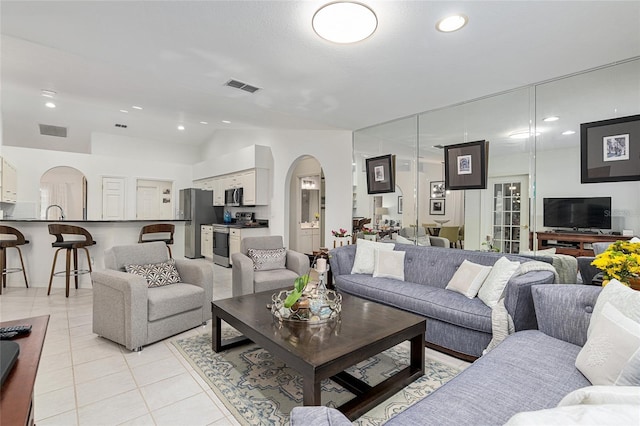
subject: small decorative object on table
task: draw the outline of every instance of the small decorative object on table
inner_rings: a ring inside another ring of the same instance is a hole
[[[333,244],[334,248],[345,245],[349,245],[351,242],[351,235],[349,234],[347,229],[340,228],[339,231],[332,230],[331,232],[334,238]]]
[[[485,241],[481,243],[481,245],[487,247],[481,251],[499,252],[500,248],[495,246],[493,242],[493,240],[491,236],[487,235]]]
[[[602,285],[605,286],[610,280],[615,278],[624,284],[636,290],[640,290],[640,242],[621,241],[617,241],[612,244],[602,253],[596,256],[595,260],[591,264],[604,272]]]
[[[302,322],[310,324],[318,324],[335,320],[340,317],[342,296],[334,291],[326,289],[325,277],[328,270],[327,259],[317,258],[315,262],[315,268],[319,275],[319,281],[315,288],[305,291],[309,280],[309,273],[296,279],[294,285],[294,289],[290,291],[284,290],[272,295],[271,310],[273,315],[280,321],[287,321]]]
[[[362,230],[364,237],[364,239],[374,241],[378,240],[377,239],[377,232],[370,228],[364,227],[363,226]]]

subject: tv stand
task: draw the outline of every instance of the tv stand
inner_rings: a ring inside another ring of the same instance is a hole
[[[556,248],[556,253],[570,255],[575,257],[582,256],[588,256],[593,257],[594,253],[590,245],[597,242],[613,242],[621,240],[629,240],[631,237],[617,235],[595,234],[588,234],[581,232],[564,231],[566,232],[537,232],[537,249],[540,250],[552,248]]]

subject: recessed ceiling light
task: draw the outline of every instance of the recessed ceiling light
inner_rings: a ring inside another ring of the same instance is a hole
[[[124,113],[128,113],[128,110],[121,109],[120,112]]]
[[[443,32],[451,32],[456,31],[460,29],[466,25],[468,21],[468,17],[464,15],[460,14],[458,15],[454,15],[443,18],[436,23],[436,30]]]
[[[572,130],[568,130],[563,132],[562,131],[562,135],[572,135],[576,133],[576,132]]]
[[[533,135],[534,134],[528,131],[522,131],[520,132],[515,132],[509,135],[510,138],[515,139],[526,139]],[[541,132],[537,132],[536,131],[535,136],[539,136]]]
[[[49,108],[54,108],[56,107],[55,103],[51,102],[47,102],[46,104],[45,102],[45,106]]]
[[[133,105],[132,108],[138,110],[142,110],[143,108],[139,106]]]
[[[55,91],[43,89],[42,91],[41,89],[41,95],[45,97],[52,98],[56,95],[56,93]]]
[[[326,4],[315,13],[312,19],[312,26],[315,32],[323,39],[337,43],[345,44],[358,42],[367,38],[373,34],[377,27],[378,22],[375,13],[368,7],[361,3],[344,1],[340,1],[332,3]]]
[[[559,117],[555,116],[551,116],[543,119],[543,121],[547,122],[551,122],[558,121],[559,119]]]
[[[179,125],[178,124],[177,129],[181,131],[185,130],[185,127],[183,125]]]
[[[222,123],[229,124],[232,122],[228,120],[222,120]]]
[[[205,125],[209,123],[205,121],[200,121],[200,125],[201,124]]]

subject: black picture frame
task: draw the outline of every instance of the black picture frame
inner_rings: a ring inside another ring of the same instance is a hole
[[[488,141],[481,140],[467,143],[449,145],[444,147],[445,165],[445,190],[486,189],[487,183],[488,149],[489,145]]]
[[[430,184],[430,198],[445,198],[446,191],[445,188],[445,182],[443,181],[431,181]]]
[[[635,181],[640,180],[640,115],[629,116],[580,124],[581,156],[581,183],[617,182],[624,181]]]
[[[402,214],[403,212],[403,196],[398,196],[398,205],[397,212],[398,214]]]
[[[367,194],[375,194],[395,192],[395,155],[388,154],[383,156],[368,158],[366,160]]]
[[[445,213],[445,199],[430,199],[429,212],[430,215],[444,215]]]

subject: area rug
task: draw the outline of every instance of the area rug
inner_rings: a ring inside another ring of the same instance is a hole
[[[212,352],[211,335],[202,335],[172,341],[175,346],[208,384],[240,424],[251,425],[288,425],[290,412],[294,406],[302,406],[302,379],[297,373],[267,351],[251,343],[219,353]],[[425,359],[425,375],[356,420],[355,425],[380,425],[426,396],[455,376],[459,371],[455,368],[430,359]],[[348,372],[370,384],[375,385],[409,364],[409,343],[404,343],[352,367]],[[322,385],[322,404],[336,408],[355,396],[330,380],[323,380]]]

